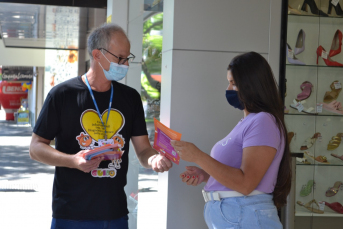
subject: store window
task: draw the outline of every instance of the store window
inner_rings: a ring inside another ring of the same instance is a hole
[[[145,117],[150,144],[153,145],[154,139],[154,118],[160,119],[161,80],[162,49],[163,31],[163,1],[145,1],[143,23],[142,48],[141,73],[141,97],[145,114]],[[158,173],[150,169],[146,169],[141,166],[139,167],[138,182],[138,196],[137,228],[140,229],[146,228],[155,229],[160,229],[162,224],[161,220],[163,219],[159,201],[158,184]],[[130,196],[131,200],[136,196]]]

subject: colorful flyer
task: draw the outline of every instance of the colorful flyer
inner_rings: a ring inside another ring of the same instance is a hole
[[[99,147],[96,148],[92,150],[89,150],[83,154],[83,157],[87,160],[96,159],[94,158],[100,157],[104,157],[104,160],[112,160],[121,159],[121,157],[123,153],[123,151],[120,151],[119,145],[117,144],[106,144],[106,145]]]
[[[176,140],[180,141],[181,139],[182,134],[172,130],[164,125],[156,119],[154,117],[155,132],[155,136],[153,148],[157,150],[160,154],[166,157],[170,160],[179,165],[180,157],[175,151],[173,147],[170,143],[171,140]]]

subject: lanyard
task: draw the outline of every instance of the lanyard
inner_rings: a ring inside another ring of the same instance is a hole
[[[98,114],[98,115],[103,126],[105,131],[105,135],[104,137],[106,141],[107,139],[107,134],[106,129],[107,123],[109,116],[111,108],[112,101],[113,95],[113,86],[111,82],[111,95],[109,105],[107,117],[106,122],[106,127],[102,119],[101,114],[99,110],[95,99],[91,88],[88,81],[87,76],[85,73],[85,78],[86,84],[88,88],[90,93],[93,100],[93,102],[97,110]]]

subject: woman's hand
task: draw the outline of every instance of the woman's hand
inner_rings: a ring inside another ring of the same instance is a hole
[[[172,146],[173,146],[175,150],[180,156],[180,158],[186,161],[191,162],[195,162],[196,164],[196,161],[203,152],[192,143],[189,142],[172,140],[170,142]]]
[[[187,185],[191,185],[196,186],[203,182],[207,182],[210,176],[203,170],[197,167],[193,166],[186,166],[186,171],[180,174],[180,178],[183,180],[181,181],[187,183]]]

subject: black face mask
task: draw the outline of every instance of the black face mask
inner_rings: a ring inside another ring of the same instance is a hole
[[[244,108],[244,105],[239,99],[237,91],[233,90],[226,90],[226,96],[228,103],[232,106],[241,110],[245,109]]]

